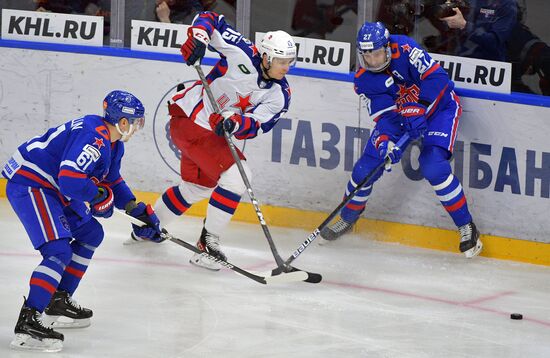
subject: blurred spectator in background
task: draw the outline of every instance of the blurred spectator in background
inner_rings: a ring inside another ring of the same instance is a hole
[[[79,14],[95,16],[102,16],[104,19],[104,35],[108,35],[110,30],[110,0],[34,0],[36,4],[36,11],[52,12],[56,13],[75,14]]]
[[[155,9],[157,20],[166,23],[179,23],[181,24],[186,23],[190,24],[194,16],[199,12],[209,10],[216,4],[216,0],[156,0],[156,9]]]
[[[294,35],[302,37],[311,37],[315,36],[324,39],[328,33],[332,33],[337,27],[343,23],[342,15],[350,10],[357,14],[357,0],[297,0],[294,9],[291,27],[295,31]]]
[[[455,55],[474,58],[501,61],[507,61],[507,46],[511,33],[517,22],[517,0],[448,0],[436,8],[442,10],[434,15],[446,24],[448,28],[453,30],[454,34],[458,39]]]
[[[539,78],[539,86],[540,90],[543,95],[550,96],[550,47],[529,29],[524,23],[526,12],[526,8],[517,4],[518,13],[517,22],[512,32],[509,43],[508,50],[508,61],[512,63],[512,91],[530,93],[537,93],[523,82],[522,76],[527,75],[537,75]]]

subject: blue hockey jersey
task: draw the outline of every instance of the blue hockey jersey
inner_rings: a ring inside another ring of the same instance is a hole
[[[17,150],[4,166],[1,174],[11,181],[31,187],[45,188],[56,191],[64,205],[69,205],[70,201],[89,202],[97,195],[98,191],[96,184],[101,182],[110,186],[114,194],[116,207],[123,208],[131,200],[135,199],[133,194],[120,175],[121,159],[124,153],[124,145],[120,140],[111,144],[109,131],[101,116],[93,115],[88,115],[49,129],[45,134],[33,138],[19,146]]]
[[[378,73],[371,72],[362,68],[357,71],[354,80],[354,87],[356,92],[365,102],[370,116],[377,122],[380,118],[399,116],[397,112],[399,105],[408,102],[418,102],[428,106],[427,119],[441,107],[445,106],[450,97],[445,95],[454,89],[454,84],[449,78],[445,70],[419,45],[411,38],[401,35],[391,35],[389,39],[391,50],[391,63],[385,71]]]

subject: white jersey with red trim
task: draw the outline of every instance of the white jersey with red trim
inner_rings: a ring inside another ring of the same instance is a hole
[[[192,25],[207,31],[211,40],[209,44],[210,49],[219,53],[221,58],[206,77],[216,101],[220,109],[234,112],[242,116],[242,123],[234,136],[239,139],[254,138],[259,133],[269,132],[283,113],[288,111],[291,93],[289,85],[285,78],[281,80],[266,80],[262,77],[261,60],[255,45],[226,23],[223,16],[212,12],[204,12],[197,15]],[[192,86],[177,93],[172,99],[195,123],[204,128],[210,130],[209,117],[214,111],[203,89],[202,85],[199,80]]]

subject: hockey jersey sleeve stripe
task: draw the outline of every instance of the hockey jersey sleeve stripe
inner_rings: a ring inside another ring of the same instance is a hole
[[[238,131],[234,134],[237,139],[248,139],[257,136],[259,127],[259,123],[254,119],[250,117],[246,116],[241,116],[241,123]]]
[[[214,30],[217,26],[219,22],[218,19],[219,19],[219,15],[215,13],[211,12],[203,12],[198,15],[193,23],[193,27],[197,27],[205,30],[210,36]]]
[[[60,177],[64,176],[72,178],[83,179],[87,178],[87,176],[85,173],[77,172],[65,169],[62,169],[59,173],[58,177]]]
[[[204,103],[202,99],[201,99],[197,105],[195,107],[191,113],[190,119],[194,121],[195,120],[197,115],[204,107]]]
[[[445,86],[440,92],[432,104],[428,109],[426,116],[428,118],[434,113],[437,107],[443,96],[447,90],[448,86]]]
[[[431,68],[426,71],[421,75],[420,79],[423,80],[428,76],[439,68],[440,68],[440,65],[437,63],[435,63]]]
[[[108,182],[104,183],[111,187],[116,185],[120,183],[124,180],[122,177],[120,177],[113,182]]]

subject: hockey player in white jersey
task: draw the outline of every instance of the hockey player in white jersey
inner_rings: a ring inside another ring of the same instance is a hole
[[[207,47],[219,53],[221,58],[206,77],[222,113],[215,113],[207,98],[203,98],[204,90],[200,81],[174,95],[169,105],[171,139],[181,152],[181,183],[166,190],[155,204],[155,212],[164,224],[181,215],[195,203],[206,198],[210,198],[204,223],[197,247],[225,261],[226,257],[220,247],[220,238],[234,213],[246,188],[223,135],[224,130],[238,140],[250,139],[271,130],[282,114],[288,111],[291,95],[290,88],[285,76],[296,59],[296,45],[291,36],[282,31],[267,32],[258,48],[224,21],[224,17],[213,12],[202,12],[197,15],[188,31],[188,39],[180,49],[187,65],[192,65],[203,57]],[[220,264],[196,254],[189,260],[193,264],[213,270],[220,270]],[[238,150],[246,174],[250,178],[251,174],[244,155]],[[129,242],[141,240],[134,232]]]

